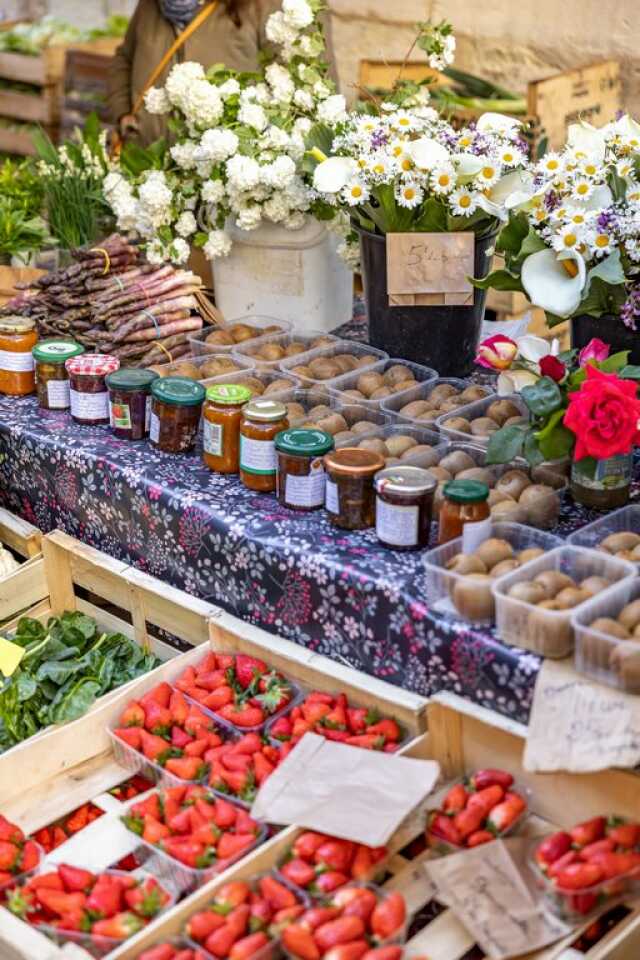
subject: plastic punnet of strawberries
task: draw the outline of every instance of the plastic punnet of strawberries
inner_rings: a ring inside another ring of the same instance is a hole
[[[110,871],[98,874],[66,864],[60,864],[50,872],[36,874],[9,895],[8,907],[11,911],[31,924],[50,928],[58,933],[84,934],[97,941],[104,938],[122,940],[135,934],[163,909],[172,903],[172,898],[153,876],[138,876]]]
[[[209,749],[203,756],[209,768],[208,784],[212,789],[231,796],[243,803],[249,805],[253,802],[259,789],[284,757],[281,750],[271,745],[259,733],[251,732],[245,734],[234,742],[227,742]]]
[[[131,700],[124,709],[118,720],[118,725],[112,732],[114,736],[142,755],[153,764],[161,767],[173,776],[183,781],[199,781],[205,777],[209,770],[205,755],[212,748],[221,746],[229,736],[228,731],[216,726],[213,718],[187,699],[182,692],[163,682],[151,689],[138,700]]]
[[[174,943],[164,942],[148,949],[138,955],[137,960],[210,960],[209,955],[198,949],[183,945],[178,942]]]
[[[545,886],[553,909],[563,918],[584,917],[595,908],[602,910],[606,900],[620,895],[626,888],[627,879],[633,878],[635,884],[640,876],[640,823],[629,822],[622,818],[598,816],[575,826],[569,831],[560,831],[546,837],[536,846],[533,859],[536,868],[546,880]]]
[[[374,708],[351,707],[345,694],[335,696],[319,691],[312,691],[303,702],[294,706],[290,712],[274,721],[268,731],[270,737],[283,742],[283,759],[307,732],[312,732],[334,741],[364,748],[395,752],[404,733],[395,719],[383,716]]]
[[[309,908],[295,921],[286,926],[282,933],[282,944],[287,953],[301,960],[384,960],[400,960],[406,929],[407,912],[404,897],[397,890],[389,893],[366,886],[345,886],[338,891],[327,904]]]
[[[451,848],[471,848],[491,841],[508,833],[527,812],[527,800],[513,787],[514,779],[510,773],[499,769],[482,769],[450,788],[446,794],[439,809],[430,812],[427,820],[426,839],[430,847],[438,852],[445,853],[451,852]]]
[[[0,894],[15,884],[18,877],[34,870],[39,864],[41,856],[41,851],[38,845],[34,840],[26,838],[22,830],[0,814]]]
[[[243,730],[258,729],[272,716],[287,707],[295,693],[289,681],[281,674],[270,668],[263,660],[243,654],[234,655],[210,652],[194,666],[188,666],[174,683],[178,689],[229,723]]]
[[[297,887],[313,895],[322,896],[329,894],[352,880],[370,880],[377,864],[386,858],[388,852],[385,847],[373,848],[349,841],[310,831],[306,831],[298,836],[288,853],[286,859],[278,868],[284,878]]]
[[[230,882],[217,891],[215,898],[206,908],[192,915],[187,922],[183,933],[192,941],[206,949],[208,953],[221,960],[247,960],[265,952],[265,948],[281,935],[285,925],[298,920],[308,907],[308,901],[295,893],[272,875],[268,874],[252,879],[250,883],[240,881]]]
[[[144,799],[132,805],[122,819],[126,826],[149,844],[157,847],[169,856],[191,869],[206,870],[214,865],[221,869],[238,859],[253,846],[263,832],[262,825],[250,817],[247,811],[224,799],[215,796],[203,785],[173,787],[153,792]]]

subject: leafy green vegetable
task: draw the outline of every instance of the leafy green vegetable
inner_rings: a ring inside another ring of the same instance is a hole
[[[99,697],[154,668],[160,662],[123,634],[99,634],[95,620],[79,612],[65,612],[59,617],[50,618],[46,625],[30,618],[21,618],[11,640],[26,650],[19,667],[0,691],[0,750],[6,749],[33,735],[48,725],[71,722],[86,713]]]

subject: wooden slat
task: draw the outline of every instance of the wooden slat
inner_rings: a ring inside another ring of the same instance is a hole
[[[0,541],[25,558],[35,557],[41,553],[41,543],[42,535],[39,529],[16,515],[0,507]]]
[[[48,595],[48,589],[44,569],[44,562],[42,557],[35,557],[24,563],[16,570],[4,577],[0,578],[0,622],[3,622],[38,603]]]
[[[59,111],[59,98],[55,87],[44,87],[39,94],[31,94],[9,89],[0,89],[0,116],[7,118],[15,118],[21,121],[51,125],[58,123]]]

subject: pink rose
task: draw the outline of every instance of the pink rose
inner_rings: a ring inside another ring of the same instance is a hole
[[[576,435],[574,459],[578,461],[589,456],[599,460],[630,453],[640,438],[638,431],[638,423],[640,419],[640,401],[637,397],[637,382],[621,379],[615,374],[606,374],[589,363],[586,368],[586,379],[578,390],[569,395],[569,405],[564,417],[564,425]]]
[[[610,346],[597,338],[592,338],[586,346],[580,351],[578,359],[580,367],[585,367],[591,361],[602,362],[609,356],[610,350]]]
[[[518,347],[515,341],[510,338],[500,334],[497,334],[486,339],[479,345],[478,352],[475,358],[475,362],[480,365],[489,369],[504,370],[510,367],[518,352]]]

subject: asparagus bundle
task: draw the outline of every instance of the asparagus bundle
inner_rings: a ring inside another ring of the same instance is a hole
[[[115,234],[103,241],[101,247],[72,251],[74,262],[70,267],[49,273],[41,277],[5,306],[4,312],[17,312],[35,319],[41,336],[72,336],[89,349],[117,355],[125,365],[147,366],[189,353],[188,335],[204,326],[198,300],[202,284],[200,278],[189,271],[168,266],[156,267],[143,261],[138,248],[119,235]]]

